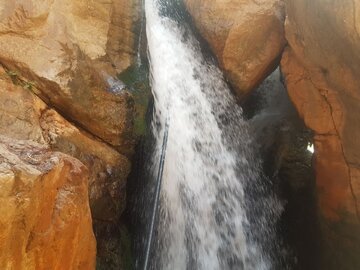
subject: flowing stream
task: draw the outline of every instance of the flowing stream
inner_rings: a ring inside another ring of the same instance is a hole
[[[171,1],[159,0],[145,0],[145,6],[152,90],[154,97],[154,117],[152,125],[156,145],[152,160],[153,175],[157,176],[159,162],[163,153],[165,128],[169,126],[159,202],[154,229],[148,268],[156,270],[199,269],[207,270],[218,269],[238,269],[257,270],[273,268],[273,249],[277,248],[273,225],[279,214],[280,206],[268,190],[265,178],[261,176],[261,168],[259,160],[254,153],[247,122],[243,118],[242,113],[216,65],[203,56],[199,43],[187,25],[178,22],[164,12]]]

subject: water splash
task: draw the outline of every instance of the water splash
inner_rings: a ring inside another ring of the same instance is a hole
[[[145,4],[152,84],[155,106],[155,115],[152,127],[156,140],[156,148],[153,158],[153,169],[155,173],[160,156],[166,119],[169,119],[168,143],[164,170],[155,240],[152,251],[150,269],[252,269],[271,269],[271,260],[262,243],[268,242],[274,233],[268,221],[277,218],[279,205],[271,196],[262,196],[266,193],[260,175],[260,164],[254,155],[247,123],[243,120],[241,108],[237,105],[217,67],[202,56],[200,46],[193,36],[177,22],[168,17],[158,15],[168,1],[146,0]],[[246,198],[256,195],[260,197],[250,199]]]

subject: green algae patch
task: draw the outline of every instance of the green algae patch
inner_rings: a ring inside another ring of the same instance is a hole
[[[98,242],[98,250],[97,259],[96,270],[133,270],[135,266],[134,265],[134,258],[132,252],[132,239],[130,234],[128,230],[124,224],[120,222],[121,223],[105,224],[98,224],[95,228],[95,232]]]
[[[134,64],[124,71],[122,73],[118,74],[118,78],[124,83],[133,96],[135,104],[135,108],[136,112],[134,120],[134,130],[135,136],[139,137],[145,135],[147,127],[146,120],[146,116],[151,98],[152,98],[150,85],[149,80],[149,70],[146,64],[137,65],[139,64]]]

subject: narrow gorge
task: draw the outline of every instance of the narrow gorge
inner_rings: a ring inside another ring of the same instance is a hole
[[[236,269],[253,270],[356,270],[360,268],[360,138],[360,77],[360,14],[360,2],[356,0],[256,0],[111,0],[107,1],[35,0],[0,1],[0,269],[9,270],[75,269],[88,270]]]

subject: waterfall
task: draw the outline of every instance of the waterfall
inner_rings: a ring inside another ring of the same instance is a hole
[[[185,24],[181,24],[162,12],[170,1],[162,0],[145,0],[146,24],[149,52],[152,91],[154,96],[154,117],[152,125],[156,145],[152,160],[152,165],[155,177],[161,157],[165,127],[169,125],[166,152],[156,224],[152,247],[149,269],[159,270],[198,269],[203,270],[222,269],[244,269],[251,270],[272,269],[272,263],[270,253],[266,251],[269,243],[274,242],[272,224],[277,217],[279,210],[278,202],[270,195],[266,196],[266,187],[261,176],[261,168],[260,163],[254,152],[247,122],[243,118],[241,109],[236,102],[216,65],[202,55],[200,44]]]

